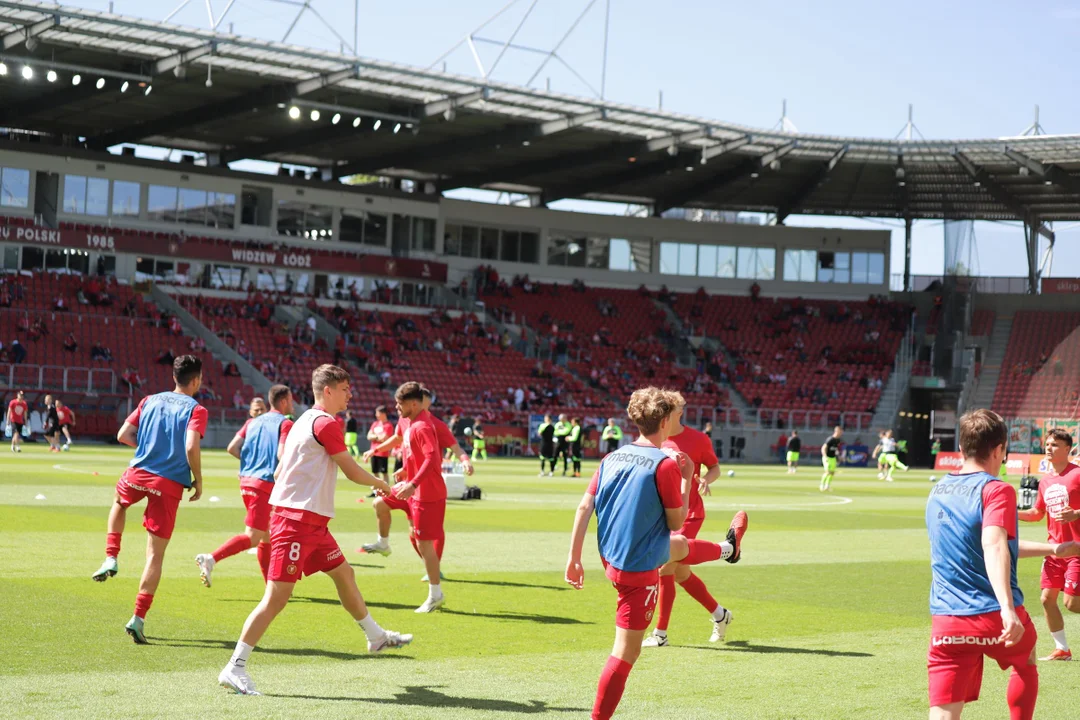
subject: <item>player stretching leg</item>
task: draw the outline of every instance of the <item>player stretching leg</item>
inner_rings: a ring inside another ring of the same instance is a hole
[[[697,430],[680,424],[686,402],[680,393],[671,391],[669,399],[676,409],[671,413],[668,442],[689,458],[693,467],[693,473],[686,520],[679,530],[672,533],[690,539],[698,537],[706,515],[702,496],[711,494],[710,486],[720,475],[720,466],[709,437]],[[660,572],[658,603],[659,610],[655,630],[644,642],[643,647],[664,647],[668,645],[667,631],[676,595],[676,582],[710,613],[713,629],[710,642],[724,641],[727,627],[732,620],[732,613],[718,603],[698,576],[694,575],[688,566],[680,564],[667,567]],[[701,466],[706,468],[705,476],[699,476]]]
[[[946,475],[930,492],[925,514],[931,549],[931,593],[932,637],[928,655],[930,720],[958,720],[966,703],[978,700],[985,655],[995,660],[1002,669],[1012,668],[1006,696],[1011,720],[1029,720],[1033,717],[1038,693],[1038,673],[1035,662],[1036,630],[1023,606],[1023,595],[1017,583],[1017,560],[1021,557],[1075,557],[1080,551],[1075,542],[1052,545],[1018,540],[1016,489],[994,477],[1004,454],[1009,432],[1000,415],[981,408],[964,415],[959,422],[959,443],[964,459],[959,473]]]
[[[293,424],[286,416],[294,414],[294,407],[290,389],[283,385],[274,385],[269,389],[268,398],[271,411],[249,419],[236,434],[228,446],[227,452],[241,461],[239,476],[241,494],[247,510],[244,533],[235,535],[211,554],[198,554],[195,559],[203,583],[207,588],[211,587],[211,576],[217,562],[255,547],[260,568],[265,582],[267,578],[270,559],[269,528],[271,511],[269,501],[274,481],[274,475],[283,452],[285,440]]]
[[[17,453],[21,452],[22,433],[24,425],[28,422],[28,406],[24,398],[24,392],[19,390],[15,399],[11,400],[8,406],[6,420],[12,431],[11,451]]]
[[[399,499],[391,495],[377,498],[372,505],[377,516],[378,530],[377,541],[360,547],[360,551],[366,553],[376,553],[387,557],[392,551],[389,545],[389,534],[392,522],[391,510],[404,511],[412,527],[408,501]],[[469,456],[460,446],[447,425],[441,419],[431,416],[440,448],[457,457],[461,463],[467,477],[475,472]],[[381,445],[372,447],[364,455],[365,460],[380,452],[388,453],[401,446],[410,421],[400,416],[394,433]],[[423,401],[423,411],[429,411],[434,396],[429,388],[422,387]],[[441,562],[445,539],[434,542],[436,550]],[[421,578],[421,582],[429,582],[426,574]],[[394,472],[395,478],[402,467],[396,467]]]
[[[1080,538],[1080,468],[1069,461],[1073,440],[1069,433],[1061,429],[1050,430],[1046,439],[1046,457],[1053,470],[1040,479],[1035,508],[1019,511],[1019,520],[1029,522],[1036,522],[1046,517],[1049,542],[1058,543]],[[1044,560],[1041,575],[1041,600],[1047,624],[1055,646],[1055,650],[1042,660],[1053,661],[1070,661],[1072,657],[1066,638],[1064,619],[1058,604],[1058,596],[1063,589],[1065,608],[1074,613],[1080,613],[1080,558],[1063,559],[1048,557]]]
[[[894,438],[892,430],[887,430],[881,439],[882,457],[887,468],[887,471],[884,479],[888,482],[893,482],[892,474],[894,469],[898,468],[903,471],[908,471],[908,466],[900,462],[897,452],[898,447],[898,443]]]
[[[194,489],[189,501],[195,502],[201,497],[203,485],[200,442],[206,431],[208,412],[192,398],[201,386],[202,362],[195,356],[186,355],[175,358],[173,370],[175,390],[145,397],[127,418],[116,437],[120,443],[136,448],[135,456],[117,484],[114,501],[109,514],[105,561],[91,579],[102,582],[118,573],[117,561],[128,507],[146,498],[147,503],[143,524],[148,534],[145,568],[141,578],[133,616],[125,628],[136,644],[146,644],[144,622],[160,580],[164,555],[175,526],[176,514],[185,489]]]
[[[637,658],[656,603],[660,568],[671,561],[695,563],[725,558],[730,561],[739,559],[741,531],[733,544],[716,544],[669,534],[684,524],[694,469],[692,462],[684,453],[661,449],[667,436],[677,404],[670,393],[650,386],[633,393],[626,412],[641,434],[636,441],[603,458],[576,512],[565,578],[576,589],[583,588],[584,574],[581,558],[587,528],[594,509],[598,519],[598,544],[606,575],[618,591],[615,644],[599,679],[591,719],[598,720],[611,718],[621,698],[629,674]]]
[[[372,618],[356,583],[354,573],[327,527],[334,514],[334,493],[338,468],[352,482],[389,492],[389,486],[360,467],[348,451],[341,426],[334,417],[346,408],[351,400],[350,377],[346,371],[333,365],[322,365],[312,373],[312,390],[317,403],[297,419],[286,441],[270,500],[275,512],[270,525],[271,558],[266,589],[261,601],[248,617],[232,657],[218,677],[219,684],[240,694],[258,694],[246,668],[250,654],[277,615],[285,608],[298,581],[304,576],[324,571],[334,582],[342,605],[364,631],[369,653],[408,644],[413,637],[382,629]]]
[[[830,490],[832,480],[836,471],[839,452],[840,442],[843,432],[842,427],[836,426],[832,434],[821,447],[822,460],[824,471],[820,481],[819,490],[823,492]]]
[[[417,382],[407,382],[397,389],[395,396],[399,417],[409,421],[403,440],[404,469],[395,475],[396,483],[393,487],[393,497],[399,501],[408,501],[412,530],[410,538],[415,549],[424,562],[429,584],[429,597],[415,612],[420,613],[431,612],[445,604],[445,597],[441,588],[440,553],[436,548],[437,543],[441,545],[445,537],[444,524],[446,505],[446,486],[441,474],[441,452],[432,416],[424,407],[424,388]]]

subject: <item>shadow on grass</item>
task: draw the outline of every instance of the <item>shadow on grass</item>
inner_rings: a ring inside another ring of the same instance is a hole
[[[510,620],[552,625],[591,625],[595,623],[567,617],[515,612],[478,613],[449,609],[444,607],[436,611],[443,614],[501,620]],[[417,606],[410,604],[366,601],[366,605],[371,608],[391,610],[415,610]],[[314,604],[341,605],[337,599],[295,596],[289,602],[309,602]]]
[[[354,562],[350,562],[349,565],[355,568],[376,569],[380,569],[385,570],[387,566]]]
[[[355,660],[380,658],[413,659],[409,656],[383,653],[377,655],[368,653],[358,654],[333,651],[316,648],[271,648],[259,647],[254,651],[258,654],[279,655],[295,657],[315,657],[339,660]],[[232,640],[196,639],[175,638],[155,640],[151,639],[151,644],[170,647],[179,647],[203,649],[220,649],[231,650],[235,648],[236,642]]]
[[[546,585],[501,581],[463,580],[457,580],[445,579],[444,582],[455,584],[469,584],[513,588],[542,589],[560,591],[565,591],[570,589],[570,587],[554,585]]]
[[[540,700],[533,700],[522,702],[500,699],[460,697],[449,696],[436,690],[434,686],[406,686],[403,691],[396,692],[393,697],[377,698],[334,696],[290,695],[273,695],[273,697],[296,699],[326,701],[355,702],[390,705],[408,705],[420,707],[430,707],[479,710],[483,711],[525,714],[540,714],[550,712],[562,712],[583,713],[588,712],[588,708],[553,707]]]
[[[694,649],[727,652],[732,652],[762,654],[777,654],[814,655],[828,657],[840,657],[861,658],[874,657],[874,654],[852,651],[839,651],[818,649],[796,648],[778,646],[754,645],[747,641],[732,641],[723,645],[709,646],[695,646]]]

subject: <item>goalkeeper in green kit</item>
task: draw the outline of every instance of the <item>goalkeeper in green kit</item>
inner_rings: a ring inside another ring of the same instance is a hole
[[[605,455],[618,449],[620,445],[623,435],[623,431],[616,423],[614,418],[609,418],[606,425],[603,430],[602,439],[605,444]]]

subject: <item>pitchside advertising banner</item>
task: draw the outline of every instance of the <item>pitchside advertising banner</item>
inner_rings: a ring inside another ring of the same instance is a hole
[[[1045,294],[1080,294],[1080,279],[1062,278],[1043,278],[1041,281],[1041,292]]]
[[[1045,456],[1040,454],[1018,453],[1009,452],[1007,463],[1008,475],[1018,478],[1025,475],[1039,475],[1048,472]],[[960,452],[939,452],[936,459],[935,469],[951,472],[961,469],[963,462]]]
[[[0,217],[0,242],[22,243],[103,252],[116,252],[233,264],[256,265],[289,270],[312,270],[330,273],[389,277],[432,282],[446,282],[447,266],[441,263],[379,255],[353,253],[335,247],[331,255],[321,254],[313,249],[284,246],[269,242],[187,237],[178,234],[163,238],[143,235],[130,230],[115,228],[102,231],[45,228],[10,224],[12,219]]]

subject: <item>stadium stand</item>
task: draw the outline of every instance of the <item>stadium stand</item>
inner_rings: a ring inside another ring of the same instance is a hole
[[[1008,417],[1076,417],[1080,403],[1080,352],[1080,345],[1076,341],[1076,334],[1080,326],[1080,312],[1018,311],[1014,319],[992,406],[994,410]]]

